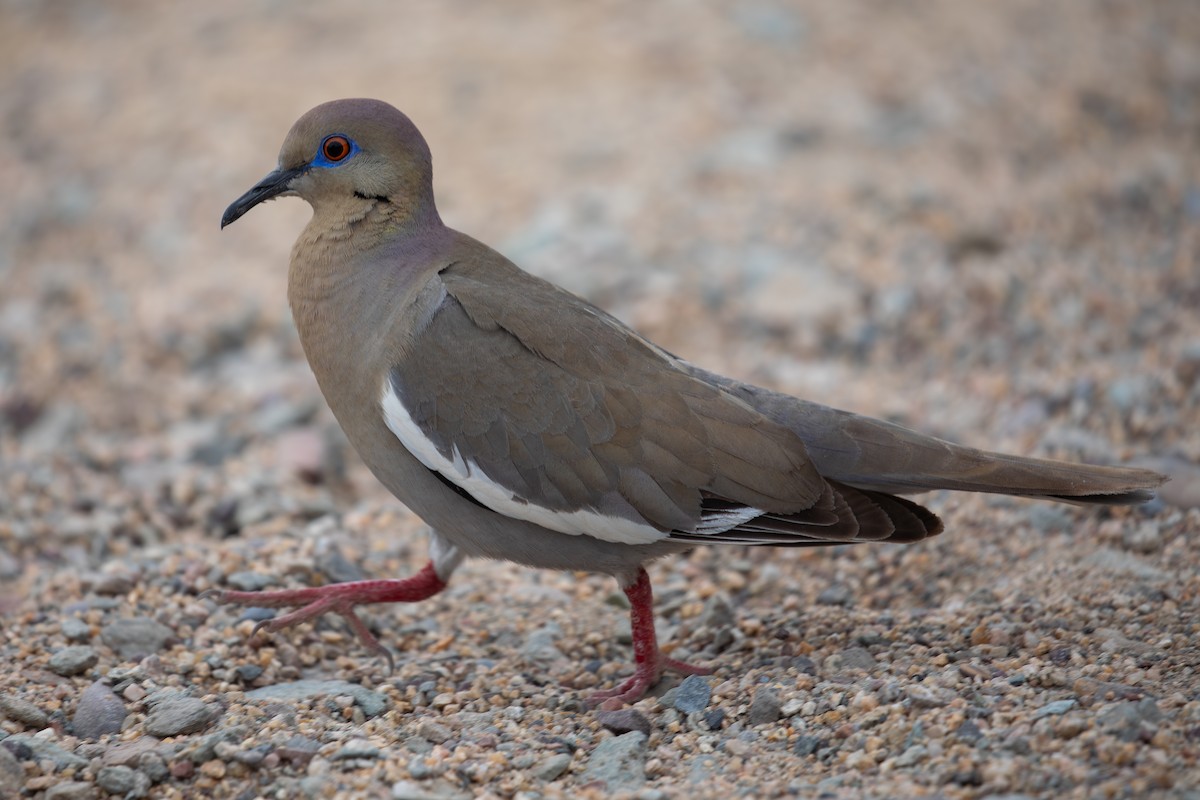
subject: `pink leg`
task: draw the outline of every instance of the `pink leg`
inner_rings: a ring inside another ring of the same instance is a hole
[[[693,665],[663,656],[658,647],[654,623],[652,590],[648,574],[640,567],[635,582],[622,588],[631,602],[630,614],[635,663],[635,674],[616,688],[594,692],[587,699],[588,705],[598,705],[607,710],[616,709],[627,703],[633,703],[642,698],[650,688],[657,684],[665,670],[669,669],[686,674],[710,674],[712,669]]]
[[[275,632],[331,612],[344,617],[361,642],[371,651],[384,657],[388,663],[390,672],[394,669],[394,662],[391,654],[368,629],[354,611],[356,605],[391,602],[413,602],[426,599],[443,590],[447,585],[438,575],[432,560],[420,572],[406,579],[357,581],[304,589],[273,591],[253,591],[213,590],[204,594],[220,603],[271,608],[300,606],[296,610],[273,619],[260,621],[255,627],[252,636],[262,630]]]

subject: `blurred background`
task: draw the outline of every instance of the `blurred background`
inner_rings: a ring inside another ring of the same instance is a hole
[[[1119,456],[1134,435],[1141,451],[1172,449],[1200,457],[1196,428],[1180,418],[1200,367],[1200,272],[1197,263],[1200,61],[1192,3],[1013,3],[987,10],[956,3],[626,3],[454,2],[196,5],[5,2],[2,11],[3,107],[0,392],[5,453],[11,457],[39,444],[88,447],[220,417],[235,428],[285,380],[306,381],[289,328],[284,289],[288,247],[309,213],[303,202],[274,203],[223,233],[216,226],[223,207],[270,169],[290,122],[314,104],[340,96],[378,96],[408,112],[431,142],[442,217],[526,267],[600,303],[680,354],[727,372],[867,412],[907,417],[954,437],[1034,448],[1053,420],[1107,440]]]
[[[38,614],[115,579],[116,596],[169,581],[165,556],[190,593],[256,561],[227,537],[259,542],[349,510],[338,551],[365,563],[373,576],[421,559],[420,525],[377,486],[344,444],[303,361],[284,300],[289,247],[310,213],[301,201],[272,202],[220,232],[222,209],[272,168],[286,130],[311,105],[342,96],[376,96],[406,111],[429,139],[442,218],[537,273],[597,302],[675,353],[721,372],[984,447],[1105,462],[1151,461],[1177,478],[1151,515],[1200,504],[1200,4],[1188,0],[1079,2],[658,2],[285,2],[250,0],[181,3],[2,0],[0,17],[0,608],[12,613],[8,642],[45,636]],[[899,554],[886,563],[915,577],[892,588],[910,602],[937,604],[971,588]],[[1012,518],[1030,538],[1072,526],[1075,511],[1020,505]],[[945,575],[994,576],[961,539],[937,545]],[[1002,501],[933,497],[956,531]],[[842,580],[884,568],[866,554],[840,555],[823,579]],[[1145,553],[1195,570],[1196,554],[1151,543]],[[789,576],[822,569],[821,555],[789,553]],[[478,565],[488,580],[528,581],[503,565]],[[816,595],[796,577],[785,591]]]

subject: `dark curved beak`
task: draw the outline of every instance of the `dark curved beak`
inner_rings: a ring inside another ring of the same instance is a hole
[[[280,195],[288,191],[293,180],[305,172],[309,168],[307,164],[300,167],[286,170],[282,169],[277,169],[268,174],[252,188],[232,203],[224,212],[221,219],[221,229],[237,220],[255,206]]]

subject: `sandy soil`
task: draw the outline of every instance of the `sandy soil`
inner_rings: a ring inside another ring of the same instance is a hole
[[[495,797],[1200,797],[1200,547],[1200,7],[1192,2],[820,3],[303,2],[4,2],[0,19],[0,613],[0,797],[440,798]],[[628,673],[627,615],[611,580],[472,562],[443,596],[419,606],[370,608],[368,618],[398,660],[391,676],[332,619],[282,635],[249,638],[255,616],[198,597],[209,587],[297,586],[410,573],[425,560],[423,526],[372,480],[342,439],[302,358],[284,300],[287,251],[309,212],[297,200],[270,204],[220,233],[220,211],[270,169],[289,124],[313,104],[340,96],[376,96],[407,110],[431,141],[442,216],[538,273],[598,302],[676,353],[719,371],[977,445],[1099,462],[1155,464],[1175,478],[1155,504],[1105,512],[981,497],[930,496],[948,531],[928,544],[803,552],[707,550],[653,568],[662,632],[680,654],[711,662],[717,673],[705,682],[670,680],[623,717],[584,710],[581,696]]]

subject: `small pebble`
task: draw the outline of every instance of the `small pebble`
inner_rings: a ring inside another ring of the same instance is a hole
[[[1127,549],[1137,553],[1146,554],[1154,553],[1162,548],[1163,539],[1159,523],[1154,520],[1149,520],[1134,527],[1130,527],[1125,530],[1122,537],[1123,544]]]
[[[705,603],[698,620],[699,625],[713,631],[732,628],[736,621],[736,616],[734,611],[725,595],[719,593],[711,596]]]
[[[315,697],[345,695],[351,696],[367,717],[374,717],[383,713],[389,705],[385,695],[350,682],[338,680],[318,680],[312,679],[269,685],[246,692],[246,698],[255,701],[278,700],[306,700]]]
[[[148,752],[140,755],[137,760],[137,770],[148,776],[152,783],[160,783],[170,775],[170,771],[166,762],[160,754],[153,752]]]
[[[275,576],[268,574],[252,571],[238,571],[225,576],[225,582],[234,589],[247,592],[263,590],[276,584],[278,580]]]
[[[1049,715],[1060,715],[1065,713],[1074,707],[1077,701],[1073,699],[1065,699],[1048,703],[1033,711],[1031,718],[1036,720]]]
[[[651,730],[651,723],[641,712],[631,708],[609,711],[598,711],[595,716],[598,722],[606,729],[618,734],[625,734],[631,731],[638,731],[648,737]]]
[[[256,664],[243,664],[235,667],[234,672],[240,682],[247,683],[251,683],[263,674],[264,668]]]
[[[96,777],[96,783],[109,794],[122,795],[128,798],[137,798],[144,797],[150,788],[151,782],[148,776],[127,766],[107,766],[100,769]]]
[[[407,767],[408,773],[413,780],[423,781],[441,775],[446,771],[447,765],[435,759],[428,758],[424,755],[418,755],[409,760]]]
[[[1102,708],[1096,715],[1096,723],[1102,729],[1112,733],[1124,741],[1131,742],[1141,740],[1149,741],[1164,717],[1152,697],[1138,701],[1129,701],[1114,703]]]
[[[0,797],[10,797],[15,798],[20,796],[20,790],[25,781],[25,775],[23,767],[12,751],[0,744]]]
[[[747,717],[747,724],[754,726],[773,723],[780,719],[782,705],[778,695],[771,687],[761,686],[756,690],[750,705]]]
[[[28,749],[28,756],[24,755],[18,756],[23,760],[32,760],[50,762],[55,770],[63,771],[69,769],[79,770],[88,765],[88,760],[52,742],[37,736],[18,734],[6,737],[0,745],[15,753],[20,752],[22,748]]]
[[[839,583],[827,587],[820,592],[817,597],[817,603],[822,605],[843,606],[848,606],[852,602],[854,594],[850,587],[844,584]]]
[[[548,782],[556,780],[564,774],[572,763],[572,756],[560,753],[547,757],[536,764],[531,770],[531,774],[539,780]]]
[[[44,800],[94,800],[97,796],[96,788],[91,783],[76,781],[58,783],[46,791],[44,795]]]
[[[101,628],[100,637],[104,644],[115,651],[123,659],[128,660],[140,658],[163,650],[174,635],[171,629],[149,618],[137,617],[131,618],[119,619]]]
[[[912,684],[905,689],[905,694],[914,705],[920,708],[936,708],[945,706],[955,699],[955,694],[950,690],[918,684]]]
[[[363,739],[352,739],[336,751],[331,757],[334,760],[359,759],[371,759],[378,758],[381,753],[380,748]]]
[[[432,743],[439,744],[445,743],[453,737],[454,733],[449,727],[434,720],[430,719],[424,719],[419,724],[417,730],[418,735]]]
[[[557,662],[565,657],[555,643],[562,635],[562,629],[555,623],[549,623],[534,630],[528,635],[524,644],[521,648],[521,654],[525,659],[539,663]]]
[[[707,707],[711,698],[711,688],[709,682],[704,677],[697,675],[688,675],[675,689],[671,704],[676,709],[682,713],[687,714],[701,711]]]
[[[817,736],[805,734],[797,737],[793,748],[795,753],[800,756],[810,756],[817,752],[823,745],[823,741]]]
[[[153,736],[162,737],[176,736],[198,732],[212,723],[221,714],[218,709],[196,698],[178,695],[163,699],[154,705],[144,724],[146,732]]]
[[[0,712],[9,719],[21,723],[26,727],[38,730],[45,728],[49,723],[49,719],[45,712],[32,703],[20,697],[12,695],[0,695]]]
[[[62,676],[71,676],[79,674],[94,667],[98,662],[98,655],[92,647],[84,645],[77,645],[63,648],[52,655],[48,664],[50,670]]]
[[[867,649],[859,647],[851,647],[830,656],[824,661],[824,669],[828,672],[840,672],[850,670],[873,671],[878,663]]]
[[[85,621],[77,617],[69,616],[63,619],[60,624],[60,629],[65,638],[71,641],[85,641],[91,638],[92,633],[91,628]]]
[[[645,780],[645,764],[647,757],[647,734],[635,730],[613,738],[608,738],[599,742],[588,757],[582,778],[584,783],[598,782],[604,785],[609,792],[634,791],[641,787]]]
[[[135,582],[132,576],[117,573],[100,574],[92,585],[92,590],[97,594],[105,596],[122,596],[131,592],[135,586]]]
[[[912,766],[924,760],[927,756],[928,750],[925,746],[917,744],[909,747],[896,757],[893,763],[897,768],[904,768]]]
[[[72,720],[72,729],[79,738],[94,740],[108,734],[115,734],[120,732],[127,714],[125,705],[104,682],[96,681],[87,687],[80,695]]]

